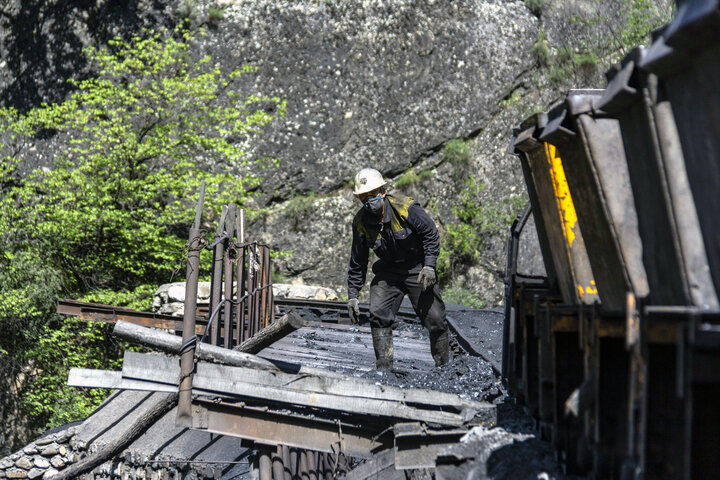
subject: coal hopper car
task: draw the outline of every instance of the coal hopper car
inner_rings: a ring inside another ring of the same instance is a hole
[[[524,120],[515,130],[510,149],[520,161],[531,205],[512,226],[508,247],[503,364],[503,377],[510,393],[536,418],[540,432],[555,445],[569,471],[595,478],[716,478],[720,471],[720,167],[720,91],[716,86],[720,73],[720,5],[718,1],[682,1],[672,22],[654,33],[651,45],[636,48],[608,73],[605,89],[570,90],[560,105]],[[542,265],[529,266],[524,256],[531,244],[541,253]]]

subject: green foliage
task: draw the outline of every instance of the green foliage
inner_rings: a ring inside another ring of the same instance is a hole
[[[634,46],[645,43],[651,31],[670,19],[671,9],[663,11],[658,6],[657,2],[650,0],[626,0],[623,15],[625,22],[622,28],[615,33],[613,40],[618,47],[628,50]]]
[[[420,178],[418,174],[414,169],[410,168],[401,175],[395,182],[395,187],[402,188],[413,184],[419,181]]]
[[[532,47],[532,50],[536,56],[538,61],[541,66],[547,67],[551,64],[552,54],[548,39],[545,30],[541,28],[539,32],[538,38]]]
[[[454,139],[447,142],[444,146],[442,151],[444,158],[457,167],[461,167],[469,164],[471,157],[469,143],[461,139]]]
[[[308,214],[312,211],[315,200],[315,192],[311,192],[306,194],[302,193],[294,195],[291,199],[287,201],[284,207],[284,215],[289,218],[297,218]]]
[[[212,7],[208,9],[208,20],[212,22],[217,22],[223,19],[224,17],[224,9],[215,7]]]
[[[453,210],[458,219],[458,223],[448,225],[446,234],[441,245],[441,250],[437,265],[440,280],[444,283],[453,283],[455,273],[461,266],[478,261],[484,248],[486,239],[494,235],[504,235],[506,230],[512,223],[517,213],[524,204],[524,198],[517,196],[513,196],[500,200],[481,200],[481,195],[484,189],[484,184],[479,181],[472,175],[465,183],[465,188],[460,195],[459,203]]]
[[[458,304],[477,309],[481,309],[487,307],[487,302],[481,297],[469,290],[457,284],[453,284],[453,285],[443,290],[442,294],[445,302]]]
[[[175,273],[183,276],[188,227],[192,224],[200,182],[207,181],[204,218],[217,217],[224,203],[243,204],[260,181],[261,168],[250,162],[240,145],[274,118],[284,114],[285,103],[278,99],[236,93],[238,78],[255,70],[245,65],[224,74],[210,57],[193,58],[193,34],[183,30],[109,42],[107,47],[86,50],[98,76],[74,83],[78,89],[60,104],[45,104],[22,115],[13,109],[0,109],[0,292],[0,349],[33,369],[32,381],[26,384],[26,407],[40,421],[59,422],[85,414],[84,400],[73,397],[61,407],[57,381],[68,372],[49,366],[55,359],[65,368],[109,361],[116,352],[94,326],[57,321],[53,314],[56,300],[62,296],[149,310],[155,285],[169,281]],[[33,156],[32,143],[37,135],[59,133],[52,169],[39,169],[21,176],[21,163]],[[89,409],[100,398],[94,393],[85,398]]]
[[[432,177],[433,175],[432,169],[429,168],[421,170],[419,172],[412,168],[410,168],[394,181],[394,186],[397,188],[403,188],[420,182],[428,179]]]
[[[540,17],[542,10],[545,6],[549,0],[523,0],[526,6],[535,16]]]
[[[617,61],[635,46],[648,43],[650,32],[670,20],[674,4],[668,1],[636,0],[612,0],[608,2],[587,3],[583,9],[577,9],[577,13],[569,16],[569,27],[560,40],[560,44],[554,45],[550,43],[544,30],[540,30],[539,36],[532,49],[540,65],[548,69],[548,79],[555,85],[565,84],[569,81],[581,81],[587,73],[595,72],[601,64],[608,65]]]
[[[69,368],[119,369],[121,365],[121,345],[111,336],[112,326],[108,324],[83,322],[72,318],[63,318],[46,324],[39,333],[36,343],[30,345],[27,354],[31,367],[23,393],[21,404],[27,414],[45,422],[47,429],[88,416],[107,395],[107,391],[98,389],[76,389],[66,386]]]

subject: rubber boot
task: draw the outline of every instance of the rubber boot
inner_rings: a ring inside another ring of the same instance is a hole
[[[392,328],[372,328],[371,330],[373,341],[373,345],[376,358],[376,368],[379,370],[388,370],[392,369],[393,363],[393,343]]]
[[[446,364],[449,360],[449,335],[447,330],[440,333],[430,333],[430,341],[431,353],[436,365],[439,366]]]

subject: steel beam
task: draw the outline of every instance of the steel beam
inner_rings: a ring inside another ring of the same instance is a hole
[[[380,432],[338,422],[272,411],[264,407],[250,407],[243,404],[236,404],[217,402],[196,398],[193,402],[193,421],[192,428],[251,440],[268,445],[283,445],[329,453],[338,452],[338,447],[349,456],[367,458],[371,457],[374,452],[392,447],[392,437],[389,432]]]

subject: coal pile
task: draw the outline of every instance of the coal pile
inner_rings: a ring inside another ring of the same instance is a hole
[[[375,380],[379,383],[404,388],[415,388],[428,389],[456,394],[464,398],[492,402],[501,400],[504,393],[500,378],[496,376],[490,363],[482,358],[471,356],[464,352],[458,352],[459,346],[452,352],[452,360],[445,365],[428,370],[412,369],[412,365],[400,364],[390,372],[376,371],[364,372],[358,376]]]

